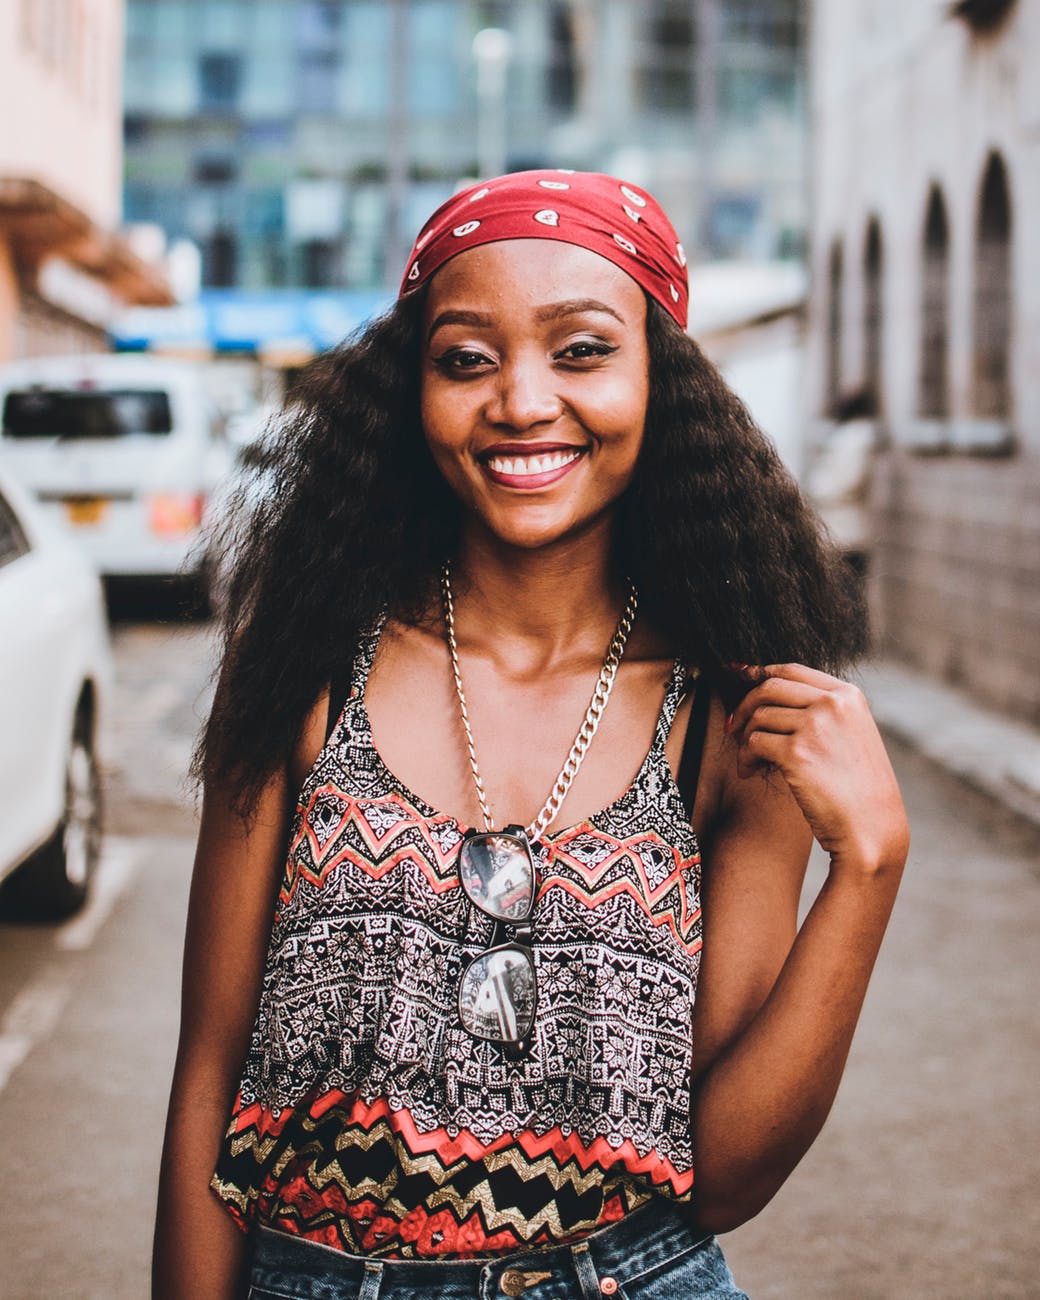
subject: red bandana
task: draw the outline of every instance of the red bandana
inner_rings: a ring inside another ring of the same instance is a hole
[[[607,175],[558,169],[513,173],[471,186],[446,201],[427,222],[414,245],[400,289],[401,296],[422,286],[447,260],[473,246],[510,239],[540,238],[573,244],[597,253],[625,271],[685,329],[688,304],[688,283],[685,254],[676,232],[658,203],[647,192]]]

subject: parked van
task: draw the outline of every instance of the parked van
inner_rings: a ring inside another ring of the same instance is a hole
[[[204,579],[197,543],[212,497],[233,464],[233,454],[223,435],[199,365],[137,354],[98,355],[30,359],[0,367],[0,459],[52,516],[57,516],[75,536],[103,576],[182,577],[200,584]]]

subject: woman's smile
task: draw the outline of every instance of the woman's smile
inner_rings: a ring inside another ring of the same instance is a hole
[[[478,462],[483,466],[488,478],[498,485],[516,490],[531,491],[545,488],[559,481],[577,464],[585,451],[583,447],[538,443],[515,445],[498,445],[487,450],[478,457]]]

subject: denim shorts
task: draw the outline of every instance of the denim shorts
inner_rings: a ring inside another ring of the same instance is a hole
[[[619,1221],[573,1244],[469,1261],[404,1261],[355,1256],[263,1227],[256,1231],[248,1297],[258,1300],[497,1300],[520,1296],[527,1300],[685,1300],[706,1296],[718,1300],[748,1300],[735,1283],[715,1238],[698,1233],[673,1203],[662,1200],[649,1203]]]

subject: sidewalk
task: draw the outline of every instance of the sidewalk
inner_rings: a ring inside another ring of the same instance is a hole
[[[863,667],[858,674],[859,683],[868,697],[877,722],[885,732],[919,752],[974,789],[990,797],[1040,830],[1040,731],[988,710],[964,693],[892,660],[880,660]]]

